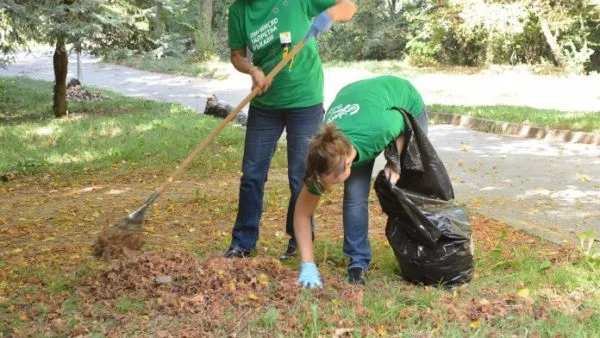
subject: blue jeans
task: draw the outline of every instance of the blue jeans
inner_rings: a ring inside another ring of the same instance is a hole
[[[269,167],[279,139],[285,127],[287,143],[288,175],[290,194],[286,224],[286,231],[290,237],[289,245],[295,248],[296,244],[293,227],[293,218],[296,201],[302,187],[309,141],[321,125],[324,112],[322,103],[311,107],[290,109],[264,109],[250,106],[246,130],[241,180],[239,194],[238,214],[233,228],[231,247],[235,247],[246,251],[255,250],[259,235],[259,224],[263,209],[264,186],[267,180]]]
[[[358,267],[366,271],[370,262],[372,257],[372,253],[368,236],[368,225],[369,221],[368,210],[368,200],[371,184],[371,178],[375,160],[360,166],[352,168],[350,176],[344,183],[343,212],[344,237],[343,248],[344,255],[350,259],[348,268],[353,268]],[[428,129],[428,115],[426,110],[423,110],[415,119],[426,133]]]

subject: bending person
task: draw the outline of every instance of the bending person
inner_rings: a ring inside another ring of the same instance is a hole
[[[381,76],[352,83],[341,89],[325,115],[324,120],[326,124],[310,142],[304,184],[297,202],[294,217],[294,225],[301,261],[301,269],[298,281],[302,286],[313,288],[322,286],[313,253],[310,220],[318,204],[321,195],[337,184],[344,183],[343,212],[343,225],[344,231],[343,254],[349,258],[348,273],[348,282],[352,284],[364,284],[372,254],[368,236],[368,198],[370,191],[372,171],[375,159],[391,142],[395,142],[398,150],[403,151],[405,126],[403,116],[398,109],[404,109],[414,116],[426,132],[428,125],[428,119],[424,103],[420,94],[409,81],[395,76]],[[385,169],[386,175],[395,182],[400,175],[392,163],[387,163]]]

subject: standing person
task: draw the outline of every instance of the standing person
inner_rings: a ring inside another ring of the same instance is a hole
[[[282,132],[286,129],[289,187],[291,191],[287,215],[286,231],[290,237],[287,249],[280,258],[285,259],[296,254],[297,248],[293,225],[294,206],[301,188],[309,139],[319,128],[323,115],[323,72],[315,37],[329,29],[334,21],[346,21],[351,19],[357,9],[351,0],[236,0],[229,9],[229,46],[231,50],[231,62],[238,71],[249,74],[252,79],[252,88],[260,88],[258,95],[250,103],[246,131],[237,217],[233,228],[231,245],[224,256],[228,258],[249,256],[255,250],[259,234],[259,224],[262,212],[264,187],[271,160]],[[278,74],[270,83],[265,77],[303,38],[306,45]],[[252,62],[247,57],[247,48],[252,52]]]
[[[428,119],[424,103],[420,94],[409,81],[395,76],[381,76],[352,83],[341,89],[325,115],[324,120],[326,124],[310,143],[304,185],[300,193],[295,210],[294,224],[301,262],[301,269],[298,281],[301,285],[310,288],[322,286],[318,270],[314,262],[310,226],[310,218],[317,206],[322,193],[330,190],[335,184],[344,183],[343,211],[344,243],[343,251],[350,261],[348,267],[348,282],[352,284],[364,284],[366,274],[372,255],[368,235],[368,198],[370,190],[372,172],[375,159],[390,143],[395,142],[399,152],[403,151],[405,140],[403,134],[405,130],[404,117],[398,109],[403,109],[412,114],[426,132],[428,125]],[[394,182],[399,178],[399,172],[394,164],[388,161],[384,169],[388,178]]]

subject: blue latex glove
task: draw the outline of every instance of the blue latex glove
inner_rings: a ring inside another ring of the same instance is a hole
[[[303,287],[307,287],[311,289],[317,287],[322,288],[322,281],[321,283],[319,272],[315,264],[316,263],[302,263],[301,265],[300,274],[297,282]]]
[[[313,36],[316,38],[318,35],[327,31],[332,27],[333,21],[331,17],[324,11],[317,16],[312,25],[309,31],[303,40],[306,42]]]

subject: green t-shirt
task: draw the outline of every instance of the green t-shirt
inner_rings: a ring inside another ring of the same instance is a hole
[[[263,70],[266,76],[282,59],[286,51],[290,53],[294,46],[302,40],[311,27],[312,19],[323,11],[335,4],[335,0],[237,0],[229,7],[229,19],[228,23],[229,45],[230,49],[241,49],[248,48],[252,53],[252,62]],[[312,106],[323,102],[323,73],[316,40],[312,37],[302,49],[277,75],[266,93],[253,99],[251,104],[261,108],[299,108]]]
[[[324,117],[324,123],[334,123],[344,134],[356,149],[357,157],[353,163],[353,167],[362,165],[375,159],[385,148],[391,142],[403,132],[405,127],[402,114],[394,108],[406,110],[414,116],[418,116],[423,110],[425,106],[422,97],[409,81],[395,76],[380,76],[355,82],[348,85],[340,90]]]

